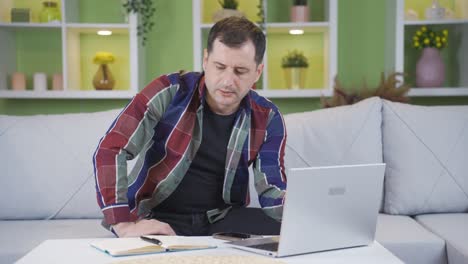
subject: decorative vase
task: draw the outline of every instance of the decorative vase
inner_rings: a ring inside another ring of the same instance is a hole
[[[445,66],[439,50],[431,47],[432,48],[424,48],[418,61],[416,65],[416,87],[440,87],[443,85],[445,78]]]
[[[285,78],[287,87],[295,90],[306,87],[305,86],[306,70],[308,68],[302,67],[286,67],[288,68],[283,68],[285,74]]]
[[[238,10],[234,9],[220,9],[213,14],[212,18],[214,23],[215,23],[225,18],[233,16],[239,17],[243,17],[245,16],[244,13]]]
[[[309,20],[309,7],[306,5],[294,5],[293,7],[292,5],[290,12],[290,16],[291,22],[308,22]]]
[[[115,80],[107,64],[100,64],[96,73],[94,76],[93,80],[93,84],[96,90],[112,90],[115,84]]]

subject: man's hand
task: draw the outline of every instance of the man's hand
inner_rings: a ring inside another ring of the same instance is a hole
[[[135,222],[122,222],[112,226],[118,237],[135,237],[143,235],[176,235],[176,234],[169,224],[159,221],[155,219],[142,219]]]

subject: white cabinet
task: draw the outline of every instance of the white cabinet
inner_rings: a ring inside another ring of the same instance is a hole
[[[0,98],[130,98],[135,95],[142,86],[143,74],[143,49],[136,32],[137,24],[137,18],[135,14],[126,15],[121,1],[111,0],[57,0],[61,15],[61,22],[40,23],[38,17],[42,7],[42,1],[0,0],[0,73],[7,76],[6,81],[0,82]],[[99,51],[111,52],[115,57],[115,62],[108,65],[116,81],[113,90],[95,90],[92,84],[93,77],[98,68],[93,62],[94,54]],[[30,22],[11,22],[10,12],[12,8],[29,8],[31,12]],[[25,73],[27,83],[26,91],[16,91],[11,89],[11,75],[15,72]],[[33,74],[37,72],[46,72],[49,90],[45,91],[33,91]],[[63,90],[51,91],[53,74],[61,74],[63,79]],[[108,36],[97,35],[98,30],[107,30],[112,31],[112,35]]]
[[[333,80],[337,72],[337,0],[308,0],[311,15],[310,22],[293,23],[289,21],[290,6],[293,1],[277,0],[263,0],[263,6],[265,17],[265,32],[267,40],[267,46],[264,58],[265,66],[261,80],[257,83],[256,88],[259,93],[267,97],[318,97],[332,94]],[[206,46],[206,42],[209,30],[213,26],[212,14],[221,8],[217,0],[193,0],[193,40],[194,68],[198,71],[202,70],[202,60],[203,50]],[[281,65],[282,58],[288,51],[299,50],[308,58],[309,66],[306,71],[305,88],[295,89],[287,87]],[[240,0],[238,9],[244,13],[247,18],[254,22],[258,22],[258,1],[246,0]],[[301,35],[292,35],[288,32],[292,29],[300,29],[305,32]]]
[[[444,19],[432,20],[427,20],[425,14],[425,9],[431,6],[432,1],[410,0],[387,0],[387,10],[389,11],[387,25],[388,43],[387,52],[387,71],[405,72],[407,75],[405,82],[410,84],[413,88],[410,90],[409,95],[414,96],[464,96],[468,95],[468,0],[440,0],[439,3],[448,11],[447,15]],[[447,29],[449,33],[448,44],[441,52],[445,65],[445,81],[443,87],[415,87],[415,66],[421,51],[417,50],[412,47],[412,38],[415,31],[424,25],[436,30]]]

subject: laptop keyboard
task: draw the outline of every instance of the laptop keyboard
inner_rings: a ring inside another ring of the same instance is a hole
[[[247,246],[249,247],[259,249],[270,251],[276,252],[278,249],[279,242],[272,242],[270,243],[269,243],[254,245]]]

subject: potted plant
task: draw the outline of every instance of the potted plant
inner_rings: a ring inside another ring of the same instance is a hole
[[[239,4],[237,0],[218,0],[218,2],[222,8],[214,13],[212,17],[213,21],[215,23],[225,18],[232,16],[242,17],[245,16],[243,12],[237,10]]]
[[[309,20],[309,8],[307,4],[307,0],[293,0],[293,4],[290,11],[290,18],[292,22],[308,22]]]
[[[306,70],[309,65],[307,57],[302,52],[297,50],[293,50],[288,52],[282,59],[282,67],[284,71],[286,83],[287,87],[294,89],[304,88],[306,74]]]
[[[445,67],[443,59],[439,51],[448,45],[448,30],[446,29],[440,31],[436,31],[426,26],[422,26],[419,30],[416,31],[413,37],[413,47],[419,50],[422,49],[421,55],[416,65],[416,87],[440,87],[443,85],[445,78]]]
[[[154,25],[152,19],[156,9],[153,6],[153,0],[123,0],[122,6],[128,14],[133,13],[137,14],[139,22],[138,21],[137,32],[138,36],[142,38],[142,45],[144,46],[147,40],[147,35],[151,30]]]

